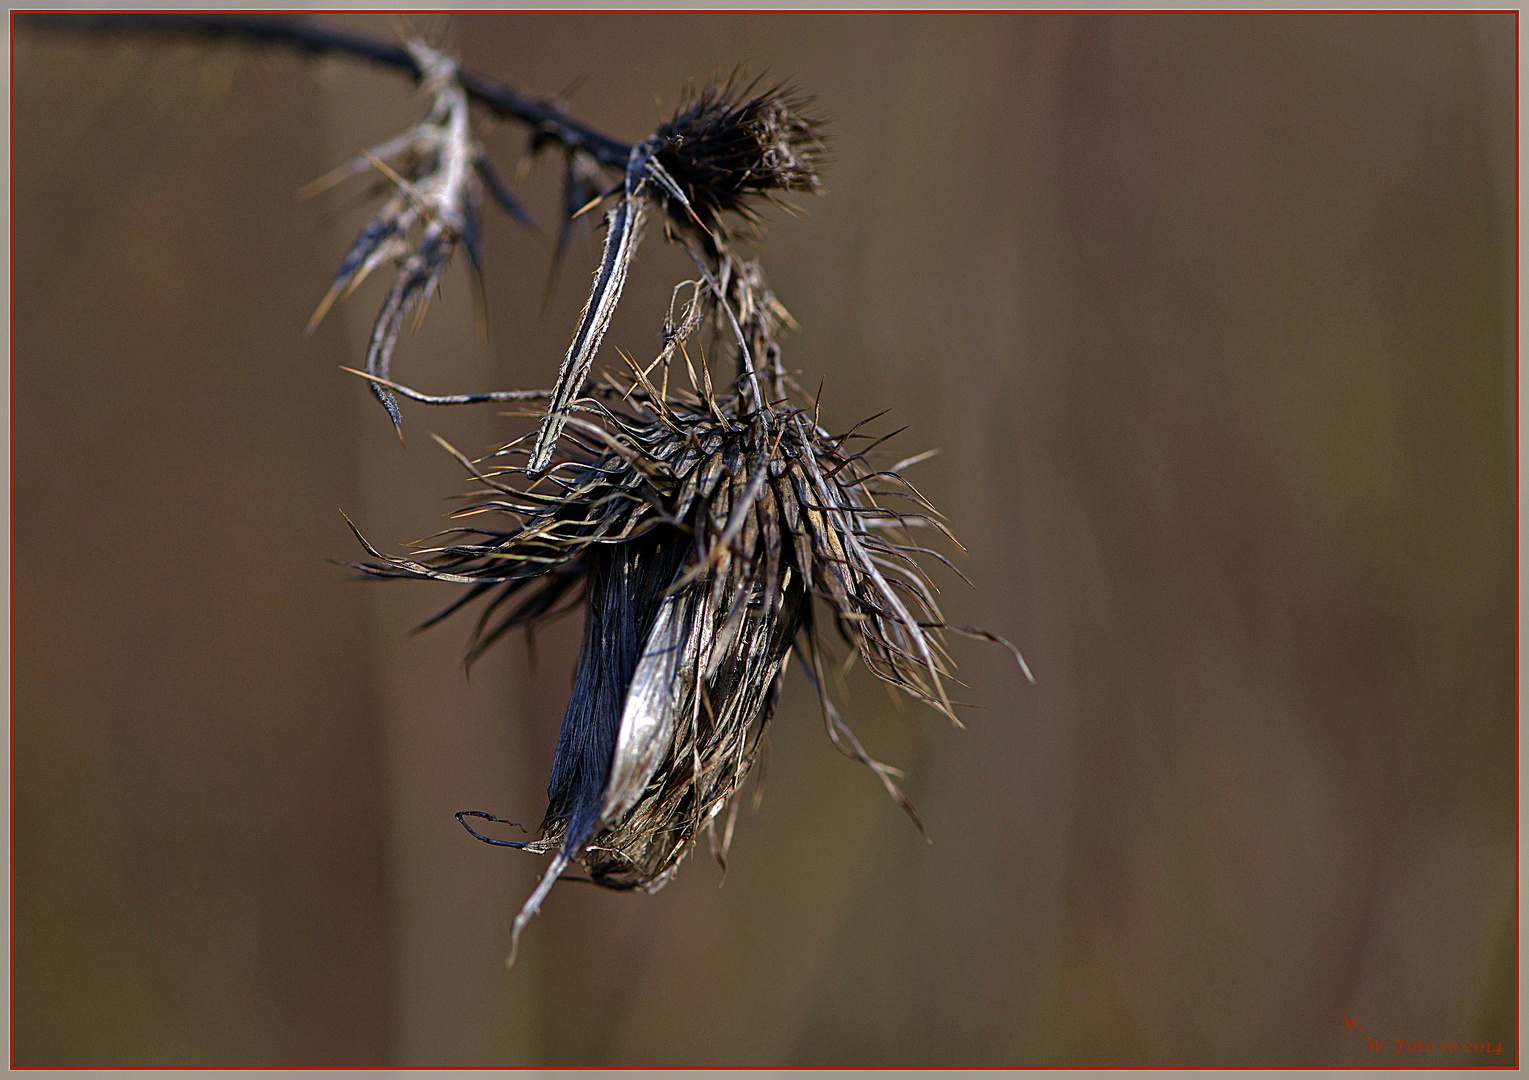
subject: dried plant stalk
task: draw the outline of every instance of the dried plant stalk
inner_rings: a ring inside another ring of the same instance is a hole
[[[831,436],[781,365],[779,337],[792,323],[755,262],[742,259],[731,246],[738,225],[757,236],[756,202],[787,190],[816,191],[824,141],[801,96],[781,87],[758,92],[733,80],[693,95],[676,117],[631,150],[610,212],[600,266],[554,389],[517,398],[548,401],[539,429],[478,463],[462,459],[488,494],[456,515],[475,523],[449,531],[448,542],[406,558],[374,556],[367,573],[464,583],[470,588],[444,615],[481,600],[471,659],[513,627],[535,628],[581,589],[586,620],[580,658],[549,781],[549,803],[536,840],[503,840],[479,833],[467,819],[504,820],[477,810],[458,815],[470,832],[488,842],[553,856],[514,923],[514,942],[561,874],[575,861],[607,888],[658,890],[706,830],[724,867],[732,832],[730,813],[719,840],[714,830],[755,762],[792,653],[801,656],[835,746],[870,767],[923,832],[923,825],[888,767],[870,757],[826,697],[815,598],[874,675],[956,720],[945,685],[951,671],[944,634],[992,635],[946,623],[916,555],[943,558],[914,540],[917,528],[950,535],[925,499],[894,470],[873,470],[857,430]],[[699,269],[687,302],[666,318],[664,347],[646,367],[632,360],[585,394],[587,380],[651,210],[657,209],[670,239],[687,247]],[[709,331],[713,348],[731,357],[738,376],[719,394],[706,364],[694,364],[685,343]]]
[[[413,74],[429,104],[419,124],[309,186],[316,190],[374,169],[385,176],[390,194],[347,253],[313,321],[384,262],[398,267],[368,342],[364,376],[399,428],[399,396],[439,406],[501,401],[546,403],[538,429],[477,463],[457,454],[482,489],[438,545],[408,557],[384,556],[364,540],[367,574],[457,583],[465,593],[428,624],[481,602],[469,662],[514,627],[532,628],[582,603],[586,622],[574,686],[560,732],[539,836],[527,841],[484,836],[467,819],[504,820],[479,810],[459,813],[463,826],[483,841],[553,856],[514,924],[514,943],[565,868],[577,861],[600,886],[655,891],[666,883],[704,831],[724,868],[740,786],[755,763],[793,654],[818,693],[830,738],[840,751],[868,765],[923,832],[892,768],[872,759],[825,693],[823,613],[875,676],[957,721],[945,685],[953,676],[944,638],[954,632],[1011,646],[987,631],[946,623],[919,558],[946,559],[914,538],[923,529],[954,539],[929,504],[898,472],[870,465],[881,438],[861,447],[858,428],[833,436],[781,363],[780,336],[794,324],[755,262],[739,256],[734,241],[759,235],[762,202],[782,203],[784,192],[817,192],[826,151],[821,127],[802,94],[733,79],[688,93],[676,115],[643,141],[629,146],[462,66],[418,40],[397,46],[282,20],[161,14],[20,17],[39,25],[229,36],[363,57]],[[557,146],[565,153],[563,211],[554,267],[577,215],[612,198],[600,267],[552,390],[430,396],[390,381],[390,362],[404,318],[422,311],[460,243],[477,275],[482,191],[523,223],[529,218],[470,133],[469,100],[532,125],[531,151]],[[699,277],[676,286],[658,356],[587,384],[649,218],[693,257]],[[686,347],[708,339],[736,372],[719,390]]]

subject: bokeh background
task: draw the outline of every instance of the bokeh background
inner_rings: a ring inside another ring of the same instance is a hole
[[[886,408],[902,453],[942,448],[914,477],[965,540],[975,592],[942,575],[947,615],[991,627],[1024,648],[1038,680],[1031,688],[1000,649],[957,645],[975,710],[961,732],[852,671],[839,699],[871,752],[903,769],[935,842],[927,847],[869,773],[832,751],[806,686],[793,674],[773,728],[763,803],[742,815],[725,884],[702,848],[655,897],[559,885],[507,971],[508,928],[542,863],[471,841],[451,817],[469,807],[536,822],[580,632],[576,615],[528,649],[510,640],[464,677],[465,622],[407,635],[452,595],[445,586],[357,583],[336,563],[359,554],[339,511],[387,549],[434,532],[464,477],[426,432],[481,451],[524,430],[524,419],[406,405],[407,451],[353,376],[383,284],[371,281],[309,338],[300,331],[366,212],[345,192],[299,203],[296,188],[418,118],[412,87],[390,71],[243,47],[18,31],[14,38],[13,1054],[18,1065],[539,1064],[573,1065],[1377,1064],[1366,1039],[1501,1043],[1502,1054],[1385,1058],[1386,1063],[1505,1064],[1517,1059],[1515,859],[1515,16],[1511,15],[483,15],[413,18],[476,68],[567,101],[595,127],[635,140],[672,111],[683,83],[750,61],[815,93],[835,140],[827,195],[775,223],[762,251],[776,290],[803,326],[786,352],[839,428]],[[600,238],[575,247],[543,316],[551,242],[494,217],[487,232],[488,337],[475,335],[465,269],[398,353],[399,378],[436,393],[549,385],[577,316]],[[681,259],[650,236],[607,344],[651,353]],[[518,187],[550,231],[559,171],[547,158]],[[512,174],[525,134],[484,120],[483,141]],[[393,16],[321,16],[326,22],[394,37]]]

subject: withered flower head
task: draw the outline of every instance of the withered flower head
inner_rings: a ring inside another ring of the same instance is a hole
[[[511,516],[509,527],[452,529],[453,542],[410,559],[381,557],[365,568],[378,575],[431,578],[468,584],[468,592],[441,617],[474,600],[483,600],[472,656],[515,626],[533,627],[582,586],[586,622],[575,684],[560,733],[539,840],[490,842],[555,855],[515,923],[517,936],[569,862],[582,863],[596,883],[615,888],[660,889],[699,836],[728,811],[712,849],[725,861],[739,789],[755,759],[793,650],[818,690],[830,736],[840,750],[874,768],[893,797],[918,821],[888,768],[867,755],[826,697],[815,596],[873,674],[954,718],[944,684],[950,670],[942,636],[948,631],[990,638],[984,631],[947,625],[915,555],[934,554],[914,538],[918,529],[949,533],[918,492],[893,469],[874,470],[857,430],[831,436],[807,410],[782,397],[759,409],[748,409],[746,394],[712,395],[704,369],[689,392],[659,387],[634,363],[626,380],[613,376],[573,404],[555,464],[542,474],[515,463],[526,455],[523,438],[469,468],[490,493],[457,517]],[[785,313],[765,293],[745,329],[757,341]],[[758,266],[746,266],[733,295],[763,285]],[[700,289],[680,326],[694,325]]]
[[[561,728],[539,837],[524,841],[484,836],[467,819],[505,820],[477,810],[457,817],[485,842],[553,855],[542,879],[514,922],[515,941],[565,868],[578,862],[600,886],[653,891],[664,885],[704,830],[724,867],[740,786],[754,763],[793,654],[818,692],[830,738],[841,751],[869,765],[918,824],[890,768],[869,757],[825,694],[821,610],[873,674],[955,719],[945,684],[952,670],[943,639],[949,631],[1000,641],[985,631],[946,623],[917,556],[945,559],[914,538],[921,529],[951,534],[897,467],[876,470],[858,429],[832,436],[819,422],[817,407],[783,369],[778,338],[792,320],[768,288],[761,267],[733,252],[721,214],[755,220],[751,200],[781,190],[814,190],[822,141],[800,98],[780,88],[753,95],[730,84],[698,93],[676,118],[630,150],[589,299],[553,389],[432,398],[370,373],[374,387],[435,404],[499,401],[546,402],[541,428],[476,464],[457,454],[488,494],[456,515],[472,523],[449,531],[447,543],[406,558],[381,555],[361,567],[376,576],[429,578],[467,585],[466,593],[431,623],[478,600],[483,603],[469,660],[513,627],[532,629],[582,597],[586,621],[574,687]],[[644,367],[622,353],[628,371],[585,386],[651,207],[664,215],[665,233],[690,251],[700,276],[676,287],[659,355]],[[717,393],[704,356],[728,358],[738,375]],[[698,365],[686,347],[693,338],[702,346]]]
[[[753,85],[739,91],[736,78],[722,86],[701,91],[681,113],[629,152],[623,182],[606,193],[620,197],[607,217],[607,235],[595,281],[562,366],[554,393],[531,451],[530,468],[539,471],[547,468],[574,395],[582,388],[623,289],[627,273],[642,237],[650,201],[657,201],[665,216],[667,236],[682,241],[704,271],[719,271],[735,259],[728,246],[730,234],[723,215],[731,212],[752,225],[759,221],[753,200],[760,196],[778,200],[778,190],[815,190],[823,147],[819,121],[806,116],[807,99],[782,85],[751,97]],[[710,281],[714,292],[722,291],[715,280]]]
[[[816,193],[820,187],[819,175],[826,150],[821,121],[810,115],[810,100],[788,87],[779,85],[756,93],[757,81],[743,86],[737,74],[731,80],[691,93],[675,117],[655,132],[656,161],[674,181],[704,232],[724,239],[731,233],[724,214],[736,214],[752,226],[760,222],[756,204],[761,198],[781,205],[779,191]],[[682,222],[688,217],[684,203],[669,209],[670,218]]]
[[[316,190],[372,169],[382,174],[383,205],[349,250],[313,321],[384,262],[398,267],[368,343],[365,376],[397,426],[400,395],[439,406],[498,401],[546,403],[541,429],[468,466],[485,491],[442,545],[407,558],[384,556],[362,540],[374,561],[360,567],[375,576],[425,578],[467,586],[462,596],[435,619],[482,601],[470,660],[512,627],[532,628],[582,600],[586,618],[575,683],[559,736],[539,837],[522,841],[483,836],[466,819],[502,820],[477,810],[457,815],[470,832],[489,843],[553,855],[550,864],[514,923],[515,940],[568,864],[579,862],[598,885],[658,890],[706,830],[724,867],[741,785],[758,755],[792,655],[817,690],[832,743],[872,768],[895,799],[919,822],[888,767],[870,758],[824,693],[824,614],[874,675],[956,720],[945,685],[952,673],[944,636],[953,632],[1006,643],[985,631],[946,623],[917,557],[945,559],[914,538],[921,529],[950,534],[900,470],[915,459],[878,471],[857,429],[834,436],[820,425],[818,408],[782,367],[779,337],[792,323],[755,262],[742,260],[730,245],[736,234],[758,226],[758,206],[785,191],[817,191],[825,143],[805,99],[783,86],[759,92],[734,80],[696,93],[649,138],[630,146],[574,121],[554,103],[527,98],[417,41],[396,47],[306,25],[192,14],[91,15],[82,25],[235,36],[361,56],[411,72],[430,104],[419,124],[309,186]],[[431,397],[388,380],[389,363],[402,323],[423,308],[461,242],[476,276],[482,186],[514,217],[530,221],[470,133],[468,99],[533,126],[531,149],[558,144],[566,154],[561,244],[578,213],[613,197],[600,264],[554,389]],[[676,287],[658,357],[585,387],[651,209],[657,207],[667,236],[692,255],[699,277]],[[716,393],[704,358],[729,361],[737,376]],[[609,171],[621,178],[597,197]],[[685,346],[701,344],[699,366]]]

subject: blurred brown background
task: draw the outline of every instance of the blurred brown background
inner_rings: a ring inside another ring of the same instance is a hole
[[[507,972],[508,927],[542,863],[471,841],[451,817],[469,807],[536,822],[579,633],[577,616],[540,640],[535,668],[517,637],[463,678],[464,621],[406,636],[454,594],[444,586],[359,584],[333,562],[360,554],[338,511],[387,549],[435,531],[463,475],[425,433],[480,451],[524,429],[493,412],[406,409],[407,452],[353,376],[383,285],[371,281],[311,338],[300,332],[365,213],[339,194],[300,204],[297,187],[418,118],[407,81],[361,65],[230,46],[16,34],[14,60],[14,1058],[24,1064],[1376,1064],[1364,1038],[1503,1042],[1503,1054],[1384,1058],[1386,1064],[1506,1064],[1515,1059],[1514,16],[1154,16],[472,15],[415,20],[478,68],[545,95],[570,88],[573,112],[619,137],[640,138],[673,108],[683,81],[750,61],[811,90],[833,127],[829,192],[796,221],[777,214],[764,254],[776,290],[803,326],[787,347],[837,428],[886,408],[901,451],[944,450],[914,475],[967,545],[975,593],[944,574],[947,614],[1013,638],[1035,668],[1033,689],[999,649],[959,647],[975,711],[963,733],[853,673],[840,699],[871,752],[902,768],[936,842],[926,847],[870,774],[833,752],[806,688],[793,673],[774,728],[762,809],[741,817],[725,888],[703,848],[656,897],[560,885]],[[399,378],[434,392],[549,385],[577,316],[599,241],[574,249],[546,317],[538,317],[551,243],[492,217],[487,237],[489,339],[475,337],[463,268],[397,359]],[[651,353],[680,259],[652,236],[606,345]],[[550,157],[519,188],[550,230],[558,178]],[[485,122],[483,139],[512,174],[524,133]],[[392,16],[333,16],[328,21],[393,37]]]

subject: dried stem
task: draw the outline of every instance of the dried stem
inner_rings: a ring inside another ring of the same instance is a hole
[[[988,631],[946,623],[917,556],[945,557],[913,543],[909,529],[926,525],[950,537],[926,499],[897,473],[925,454],[880,471],[869,463],[885,436],[856,451],[859,427],[835,436],[820,425],[819,400],[801,392],[782,365],[780,339],[795,323],[770,290],[761,267],[733,250],[736,235],[758,235],[760,202],[779,202],[782,191],[816,191],[825,143],[803,97],[781,86],[761,91],[737,78],[690,95],[674,117],[637,145],[622,144],[415,41],[395,46],[287,20],[191,15],[18,15],[21,25],[223,36],[357,56],[414,76],[428,104],[420,123],[309,185],[316,190],[375,169],[392,191],[346,255],[315,318],[384,262],[398,270],[372,331],[362,376],[398,424],[398,397],[440,406],[491,402],[547,402],[540,429],[475,462],[448,446],[482,490],[452,517],[461,522],[406,558],[385,555],[361,538],[373,577],[429,579],[468,587],[428,625],[481,601],[468,662],[513,627],[535,628],[583,600],[584,643],[553,764],[547,809],[535,840],[502,840],[480,834],[466,819],[504,820],[468,810],[457,818],[480,841],[554,856],[513,924],[512,947],[566,867],[577,861],[601,886],[657,891],[735,798],[761,750],[792,649],[817,692],[833,745],[870,768],[923,832],[922,823],[888,767],[869,755],[827,696],[818,612],[824,610],[871,673],[957,722],[946,685],[954,680],[944,635],[974,636],[1019,651]],[[614,197],[605,244],[587,301],[552,390],[428,396],[389,379],[389,360],[407,314],[420,314],[460,242],[476,271],[482,189],[514,218],[530,220],[470,134],[469,99],[534,126],[533,145],[560,144],[568,159],[557,258],[574,219]],[[624,368],[587,385],[650,214],[693,256],[699,277],[675,286],[657,356],[645,365],[620,352]],[[732,385],[715,389],[704,356],[698,370],[686,345],[709,342],[735,361]],[[730,811],[715,855],[724,864],[735,818]],[[600,167],[622,170],[619,184],[600,191]],[[890,496],[913,501],[913,513],[881,505]]]

